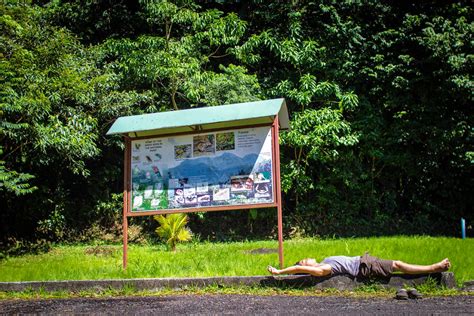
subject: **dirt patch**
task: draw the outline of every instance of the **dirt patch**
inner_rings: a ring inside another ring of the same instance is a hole
[[[105,256],[110,256],[114,255],[117,251],[118,250],[114,247],[110,246],[97,246],[93,247],[89,247],[84,250],[84,252],[86,255]]]
[[[278,253],[278,249],[270,248],[258,248],[256,249],[249,250],[244,252],[246,253],[253,254],[253,255],[262,254],[267,254]]]

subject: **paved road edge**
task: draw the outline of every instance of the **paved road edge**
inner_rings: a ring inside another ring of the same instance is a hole
[[[331,288],[342,290],[351,290],[364,285],[363,281],[344,276],[339,276],[319,278],[308,276],[249,276],[213,277],[191,278],[161,278],[127,279],[83,280],[55,281],[2,282],[0,282],[0,291],[18,291],[33,290],[56,291],[77,291],[95,289],[115,289],[132,288],[136,290],[158,290],[167,288],[178,289],[194,287],[204,287],[212,285],[231,286],[262,286],[266,287],[285,286],[311,286],[318,289]],[[395,275],[390,278],[376,280],[380,285],[387,288],[398,288],[404,286],[412,286],[424,283],[428,277],[432,278],[441,286],[448,288],[455,288],[456,284],[453,272],[444,272],[428,275]]]

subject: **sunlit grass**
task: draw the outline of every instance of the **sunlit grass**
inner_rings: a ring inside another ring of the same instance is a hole
[[[271,296],[277,295],[294,296],[340,296],[356,298],[394,298],[394,290],[382,288],[369,289],[362,287],[353,291],[332,289],[315,289],[311,287],[304,288],[247,286],[223,286],[211,285],[203,287],[190,287],[183,289],[178,289],[166,288],[158,290],[137,290],[133,288],[111,289],[93,289],[78,291],[56,291],[32,290],[27,290],[20,292],[0,292],[0,300],[5,299],[42,299],[65,298],[102,298],[130,296],[141,296],[139,297],[152,296],[187,295],[248,295]],[[423,293],[424,297],[435,296],[474,295],[469,292],[462,292],[452,289],[443,289],[438,287],[435,289],[423,289]]]
[[[49,253],[38,255],[26,255],[21,257],[9,258],[0,262],[0,281],[26,281],[137,278],[182,277],[236,276],[267,275],[266,266],[269,264],[278,266],[278,253],[260,254],[251,254],[251,250],[262,248],[277,249],[277,241],[259,241],[252,242],[212,243],[208,242],[192,243],[179,245],[176,253],[169,252],[161,245],[149,246],[129,245],[129,253],[128,268],[124,271],[122,267],[122,249],[121,245],[107,246],[105,253],[89,251],[92,246],[56,246]],[[398,259],[411,263],[428,264],[439,261],[448,256],[453,264],[452,270],[459,284],[474,278],[474,244],[473,239],[461,239],[438,237],[404,237],[394,237],[339,239],[299,239],[284,241],[285,264],[289,265],[304,257],[313,257],[319,260],[331,255],[341,255],[356,256],[368,251],[373,255],[383,258]]]

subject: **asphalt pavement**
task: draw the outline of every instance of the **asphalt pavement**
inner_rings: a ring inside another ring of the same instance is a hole
[[[429,297],[418,300],[399,301],[391,298],[354,298],[335,296],[326,297],[308,296],[263,296],[241,295],[174,295],[172,296],[100,298],[53,299],[31,300],[6,300],[0,301],[0,314],[10,315],[15,314],[32,314],[53,315],[62,314],[75,315],[79,314],[89,315],[195,315],[275,315],[279,314],[290,315],[350,315],[354,314],[377,315],[439,315],[443,314],[454,315],[474,315],[474,296]]]

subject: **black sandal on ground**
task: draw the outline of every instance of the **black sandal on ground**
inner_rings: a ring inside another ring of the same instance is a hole
[[[398,289],[396,293],[396,297],[395,298],[399,300],[408,300],[408,294],[407,290],[403,289]]]
[[[407,293],[409,297],[409,298],[414,299],[420,299],[424,296],[416,290],[417,289],[412,288],[408,290]]]

